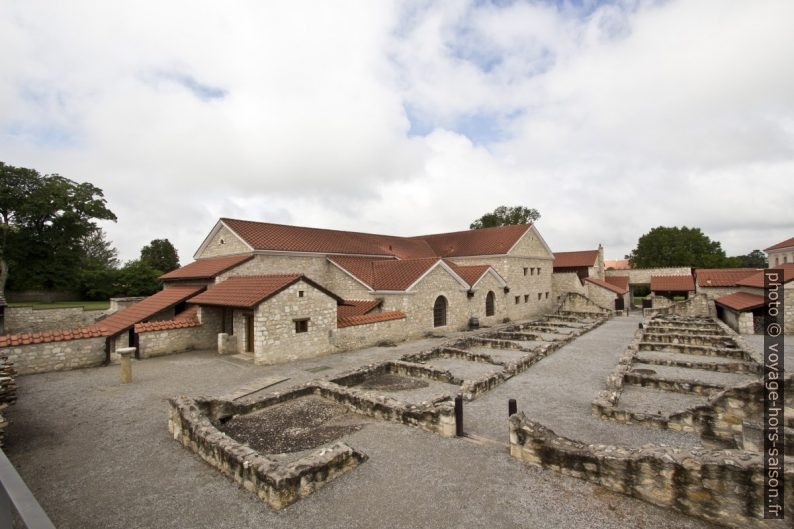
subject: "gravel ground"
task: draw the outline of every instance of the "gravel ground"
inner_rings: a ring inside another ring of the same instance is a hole
[[[459,390],[460,386],[423,378],[386,374],[368,377],[360,384],[351,387],[390,397],[411,404],[416,404],[445,396],[454,397]]]
[[[261,392],[267,394],[318,377],[307,369],[325,365],[333,367],[320,373],[333,377],[351,368],[436,346],[440,340],[423,340],[389,348],[375,348],[277,366],[255,366],[208,352],[194,352],[133,362],[134,383],[119,385],[119,366],[19,377],[19,402],[10,409],[5,451],[58,528],[220,528],[325,528],[499,528],[503,527],[576,529],[662,527],[672,529],[716,527],[701,521],[602,489],[591,484],[520,463],[503,450],[462,439],[449,439],[398,424],[374,421],[341,439],[371,456],[364,464],[283,511],[273,512],[255,496],[243,490],[170,438],[166,428],[167,399],[178,394],[221,395],[267,376],[289,377],[288,381]]]
[[[649,414],[658,414],[664,416],[668,416],[672,413],[688,408],[708,403],[707,397],[690,394],[680,393],[648,388],[626,384],[616,407],[620,409]]]
[[[714,384],[718,384],[727,387],[753,381],[759,378],[757,375],[742,373],[728,373],[706,370],[672,366],[662,366],[636,362],[632,364],[632,370],[641,369],[649,369],[655,371],[655,377],[682,381],[692,381],[696,380]]]
[[[748,363],[735,358],[704,355],[694,355],[683,353],[652,351],[639,351],[635,357],[638,361],[653,360],[671,360],[683,362],[695,362],[714,365],[723,364],[744,364]]]
[[[621,424],[596,418],[591,414],[591,403],[599,391],[604,388],[607,377],[615,367],[621,354],[632,339],[642,317],[632,316],[614,318],[556,351],[523,373],[511,379],[474,401],[464,405],[464,430],[485,437],[507,442],[508,431],[506,421],[508,399],[515,398],[520,411],[563,436],[589,443],[614,444],[637,447],[649,443],[683,446],[698,446],[699,438],[691,434]]]
[[[441,358],[433,358],[424,364],[443,370],[448,370],[455,376],[464,380],[472,380],[502,370],[502,366],[481,362],[477,362],[459,359]]]

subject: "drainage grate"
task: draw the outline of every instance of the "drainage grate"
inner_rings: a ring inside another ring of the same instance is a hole
[[[329,366],[321,365],[323,366],[318,366],[305,369],[303,370],[307,372],[315,373],[331,369],[331,367]]]

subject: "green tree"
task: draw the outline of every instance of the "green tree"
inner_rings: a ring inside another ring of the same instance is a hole
[[[102,190],[89,183],[78,183],[56,174],[42,176],[33,169],[16,167],[0,162],[0,222],[2,226],[2,235],[0,239],[0,292],[4,291],[6,277],[10,288],[18,289],[35,288],[49,289],[58,288],[70,289],[78,286],[83,254],[82,240],[97,229],[95,220],[116,220],[115,215],[107,207]]]
[[[766,268],[768,265],[766,254],[757,249],[745,255],[735,256],[728,258],[731,267],[748,268]]]
[[[166,273],[179,268],[179,260],[177,251],[171,242],[167,239],[155,239],[141,249],[141,255],[140,260],[149,265],[152,269],[158,270],[162,273]]]
[[[84,266],[89,266],[97,268],[104,268],[113,269],[119,267],[118,252],[107,239],[103,229],[97,228],[81,239],[81,245],[83,250]]]
[[[726,266],[726,256],[719,242],[713,241],[698,228],[678,227],[664,227],[660,226],[653,229],[639,238],[637,246],[627,257],[630,261],[633,268],[642,268],[684,266],[706,268],[718,268]]]
[[[113,295],[122,296],[147,296],[156,293],[160,288],[159,276],[161,275],[161,271],[153,268],[147,263],[140,259],[127,262],[123,267],[118,270],[115,281],[113,285]]]
[[[485,214],[470,224],[470,229],[479,229],[509,225],[526,224],[536,221],[540,218],[540,214],[536,209],[519,206],[510,207],[506,206],[501,206],[496,208],[493,212]]]

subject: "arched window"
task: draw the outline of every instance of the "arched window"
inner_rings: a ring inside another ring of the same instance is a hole
[[[493,291],[489,291],[486,296],[485,305],[485,316],[493,316],[495,313],[495,296]]]
[[[436,300],[434,304],[433,313],[433,317],[434,327],[439,327],[446,326],[447,322],[447,299],[443,296],[439,296]]]

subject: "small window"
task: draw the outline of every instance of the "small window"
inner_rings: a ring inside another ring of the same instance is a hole
[[[219,245],[221,245],[225,244],[225,242],[223,238],[222,237],[219,241]]]
[[[523,275],[526,276],[527,276],[528,270],[527,266],[526,268],[525,266],[523,269]]]
[[[540,275],[541,273],[541,269],[539,266],[537,269],[537,275]]]
[[[529,297],[529,295],[527,294],[525,295],[524,296],[524,303],[528,303]]]
[[[548,299],[549,297],[549,292],[547,292],[549,291],[545,292],[545,299]]]
[[[519,304],[520,302],[520,296],[515,296],[515,304]]]
[[[787,255],[783,257],[783,262],[784,264],[788,262],[788,257]]]
[[[535,273],[535,269],[534,267],[530,269],[531,275],[533,275],[534,277]]]
[[[306,293],[302,290],[299,290],[298,292],[298,296],[299,298],[303,298],[305,294]]]
[[[436,300],[434,304],[433,311],[433,317],[434,327],[442,327],[447,325],[447,299],[443,296],[439,296]]]
[[[540,300],[542,299],[542,293],[539,292],[537,295],[537,299]]]
[[[308,327],[309,319],[301,319],[299,320],[294,320],[295,326],[295,332],[298,333],[304,333],[308,332]]]
[[[486,296],[485,308],[485,312],[486,316],[493,316],[495,313],[495,294],[490,290]]]

